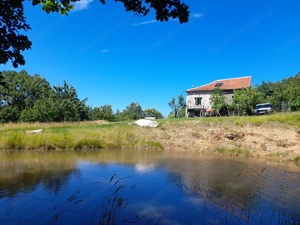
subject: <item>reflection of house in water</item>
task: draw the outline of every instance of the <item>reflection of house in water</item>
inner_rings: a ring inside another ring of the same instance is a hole
[[[188,117],[201,116],[205,116],[210,113],[212,106],[210,99],[215,89],[218,88],[222,90],[224,94],[226,103],[230,103],[232,99],[234,90],[239,90],[245,88],[251,87],[251,76],[247,76],[245,77],[233,78],[229,79],[217,80],[211,83],[197,87],[186,90],[187,94],[186,101],[187,105],[186,112]]]

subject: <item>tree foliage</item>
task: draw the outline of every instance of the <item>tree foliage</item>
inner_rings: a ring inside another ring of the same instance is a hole
[[[222,89],[218,88],[215,88],[212,95],[211,94],[210,101],[212,105],[213,111],[216,115],[225,115],[227,106],[224,93]]]
[[[300,96],[300,73],[299,73],[294,76],[281,80],[283,81],[271,82],[262,82],[262,85],[257,86],[258,90],[262,93],[265,102],[270,102],[273,106],[273,108],[277,111],[282,111],[282,103],[286,103],[289,107],[290,105],[292,110],[296,110],[294,106],[292,107]]]
[[[170,102],[168,104],[172,109],[172,113],[174,114],[174,118],[178,118],[178,113],[181,109],[185,108],[186,105],[183,95],[179,95],[181,96],[178,96],[178,100],[176,103],[176,100],[173,96]]]
[[[162,114],[157,110],[153,108],[149,108],[144,111],[138,102],[131,102],[121,113],[118,109],[114,115],[111,104],[93,108],[86,105],[87,99],[79,100],[76,89],[64,81],[63,85],[56,85],[52,87],[50,85],[46,80],[38,75],[31,76],[25,71],[23,70],[19,72],[11,71],[3,71],[2,73],[1,82],[5,82],[5,85],[0,85],[0,123],[11,122],[64,122],[92,120],[122,121],[129,120],[135,120],[143,118],[146,116],[159,118],[163,118]]]
[[[112,106],[110,105],[104,105],[102,106],[93,108],[90,113],[90,120],[101,120],[114,121],[115,119],[115,117],[113,113]]]
[[[159,21],[168,21],[170,17],[173,19],[178,18],[181,23],[187,22],[189,17],[189,8],[186,4],[181,2],[181,0],[115,0],[115,2],[119,2],[123,3],[124,7],[127,11],[135,13],[136,15],[145,16],[148,14],[151,8],[155,10],[156,14],[156,19]],[[42,4],[42,9],[48,13],[53,12],[58,12],[62,15],[66,14],[74,8],[73,3],[80,0],[32,0],[33,5]],[[106,4],[106,0],[99,0],[102,4]]]
[[[4,75],[3,77],[2,72],[0,72],[0,86],[7,88],[6,87],[6,83],[4,81]]]
[[[131,102],[131,104],[129,105],[122,111],[117,110],[115,114],[114,115],[114,119],[118,121],[135,120],[141,119],[145,117],[154,117],[157,119],[163,118],[163,116],[159,111],[154,108],[148,108],[144,110],[141,107],[139,103],[135,102]]]
[[[31,43],[27,37],[21,33],[30,29],[30,26],[26,22],[26,18],[24,17],[24,13],[23,0],[16,0],[12,1],[8,0],[1,0],[0,3],[0,64],[4,64],[10,60],[15,68],[19,65],[24,65],[25,61],[21,51],[27,50],[31,48]]]
[[[239,115],[243,114],[250,115],[252,114],[256,104],[261,103],[262,103],[263,99],[261,92],[256,88],[250,87],[249,88],[245,88],[240,90],[236,90],[234,91],[233,100],[231,104],[231,109],[233,109],[238,112]]]
[[[124,118],[126,118],[130,119],[135,120],[139,119],[144,118],[144,113],[139,103],[135,102],[131,102],[131,104],[127,106],[126,105],[126,109],[124,109],[122,113]]]
[[[155,117],[157,119],[162,119],[163,117],[163,115],[157,110],[153,108],[148,108],[144,110],[144,116],[147,117]]]
[[[186,109],[184,108],[182,108],[178,110],[177,117],[176,118],[182,118],[186,117]],[[168,116],[166,117],[169,119],[174,119],[174,117],[175,119],[174,112],[170,112]]]
[[[290,107],[291,105],[291,110],[294,111],[300,111],[300,96],[298,96],[298,98],[292,101]]]
[[[28,119],[28,115],[36,115],[36,118],[33,117],[34,121],[49,122],[79,121],[88,120],[88,108],[86,104],[87,99],[79,100],[77,93],[74,87],[70,86],[64,81],[63,86],[58,85],[53,87],[53,89],[47,97],[42,98],[37,101],[33,108],[27,109],[22,115],[21,120],[26,122],[30,122],[30,116]],[[23,116],[27,114],[27,117]]]
[[[30,49],[32,44],[26,35],[21,34],[31,29],[24,16],[24,5],[23,7],[24,0],[1,0],[0,3],[0,64],[5,64],[10,60],[15,68],[19,65],[25,65],[25,59],[21,52]],[[122,2],[127,12],[128,11],[133,12],[134,14],[143,16],[147,15],[151,8],[155,10],[156,14],[156,19],[159,21],[168,21],[170,17],[173,19],[178,18],[181,24],[188,21],[189,15],[188,6],[180,0],[115,0],[115,2]],[[33,6],[38,5],[42,5],[42,8],[46,13],[57,12],[62,15],[66,15],[74,8],[73,4],[80,0],[30,0]],[[105,0],[100,0],[101,4],[105,4]]]
[[[214,108],[221,109],[225,104],[225,97],[223,92],[222,89],[218,88],[214,89],[213,93],[210,98],[210,102],[212,103],[212,107]]]
[[[78,121],[86,120],[88,119],[89,107],[86,106],[86,99],[82,100],[79,100],[75,88],[64,82],[63,86],[58,85],[51,88],[49,83],[43,78],[38,75],[31,76],[24,70],[18,73],[14,71],[3,71],[3,80],[6,84],[6,86],[0,86],[0,122],[16,122],[20,121],[29,122],[33,122],[37,121],[44,122]]]
[[[23,70],[18,73],[14,71],[3,71],[3,80],[6,85],[4,86],[0,86],[0,109],[1,107],[0,116],[0,121],[5,122],[11,121],[16,122],[18,121],[21,113],[25,108],[29,108],[33,106],[37,100],[48,94],[51,88],[48,82],[43,78],[38,75],[31,76],[25,71]]]

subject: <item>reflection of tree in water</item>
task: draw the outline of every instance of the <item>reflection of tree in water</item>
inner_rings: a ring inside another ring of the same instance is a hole
[[[58,193],[61,188],[65,185],[72,174],[78,174],[79,170],[75,169],[55,170],[41,170],[34,172],[34,168],[16,175],[18,176],[2,179],[0,179],[0,198],[7,197],[12,197],[17,194],[21,192],[26,193],[31,192],[38,188],[41,184],[44,189],[50,192]]]
[[[27,193],[32,192],[39,187],[43,187],[47,191],[57,194],[60,189],[65,185],[72,174],[77,174],[80,172],[76,169],[76,162],[75,158],[72,154],[68,154],[64,152],[54,152],[45,154],[30,152],[22,152],[18,153],[0,153],[0,164],[1,168],[0,175],[0,199],[6,196],[11,197],[20,192]]]
[[[210,160],[199,162],[198,160],[182,159],[174,159],[164,162],[167,168],[171,171],[169,180],[191,196],[196,193],[204,199],[204,204],[209,204],[220,213],[225,212],[229,213],[233,218],[237,218],[239,222],[244,221],[268,222],[271,220],[282,222],[293,221],[300,222],[300,193],[300,173],[290,174],[288,179],[284,171],[271,168],[257,166],[232,160]]]

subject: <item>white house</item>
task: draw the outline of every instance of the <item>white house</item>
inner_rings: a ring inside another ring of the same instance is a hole
[[[232,99],[234,90],[237,90],[250,87],[251,85],[251,76],[245,76],[247,77],[242,77],[226,79],[218,80],[214,81],[214,82],[197,87],[186,90],[187,94],[186,101],[187,106],[186,109],[186,114],[188,117],[197,116],[201,116],[206,115],[206,113],[211,111],[212,103],[210,102],[210,98],[213,93],[214,89],[219,88],[224,91],[223,92],[227,103],[230,103]]]

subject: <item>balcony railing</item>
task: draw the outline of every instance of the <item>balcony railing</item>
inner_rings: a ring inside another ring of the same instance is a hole
[[[204,105],[187,105],[187,109],[204,109],[205,108]]]

